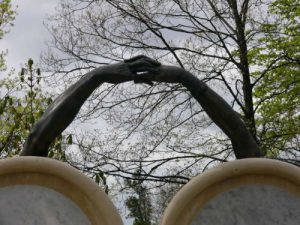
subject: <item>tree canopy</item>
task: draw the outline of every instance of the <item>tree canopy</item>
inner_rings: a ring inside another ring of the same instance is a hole
[[[281,157],[284,152],[292,153],[295,157],[299,146],[300,121],[299,113],[300,103],[299,97],[300,89],[300,35],[299,30],[300,9],[299,2],[295,1],[275,1],[269,6],[269,11],[271,19],[269,22],[262,25],[264,36],[259,40],[263,45],[259,48],[255,49],[253,53],[254,55],[253,60],[262,70],[255,72],[260,79],[254,90],[254,95],[257,99],[256,106],[258,113],[257,120],[260,127],[259,134],[261,141],[261,147],[266,154],[271,157]]]
[[[40,68],[35,68],[33,60],[30,58],[25,66],[21,70],[16,77],[14,73],[0,81],[1,92],[6,93],[5,96],[1,96],[0,115],[0,156],[1,158],[14,156],[20,153],[24,146],[24,144],[33,125],[43,114],[45,110],[52,101],[52,100],[41,88],[42,77]],[[50,150],[50,157],[59,158],[57,159],[65,160],[65,154],[62,145],[62,138],[60,135],[52,144]]]
[[[15,18],[16,13],[11,4],[11,0],[4,0],[0,2],[0,41],[3,37],[5,33],[6,34],[9,30],[9,28],[13,25],[13,21]],[[0,70],[1,70],[5,69],[5,61],[4,57],[6,53],[3,49],[0,54]]]
[[[175,65],[189,71],[222,95],[243,120],[249,132],[260,147],[261,155],[297,163],[299,147],[299,130],[295,126],[299,121],[299,100],[297,93],[299,66],[299,56],[297,28],[299,19],[299,4],[294,1],[241,1],[215,0],[196,1],[192,0],[144,1],[123,0],[95,1],[65,0],[48,22],[53,38],[49,52],[44,53],[43,60],[47,69],[56,72],[51,82],[62,81],[72,83],[86,72],[101,65],[123,60],[134,55],[143,54],[153,57],[164,64]],[[82,140],[82,134],[74,138],[73,142],[78,144],[79,148],[85,156],[86,163],[74,162],[86,172],[96,173],[101,171],[108,175],[130,178],[142,162],[144,179],[163,182],[186,183],[192,174],[196,174],[214,164],[234,159],[233,148],[227,136],[222,133],[208,117],[205,111],[182,85],[157,82],[153,86],[124,84],[120,85],[102,85],[89,99],[79,118],[86,121],[101,118],[112,127],[109,133],[100,128],[83,135],[89,139]],[[167,169],[176,164],[176,170]],[[287,3],[291,4],[288,11],[286,7]]]

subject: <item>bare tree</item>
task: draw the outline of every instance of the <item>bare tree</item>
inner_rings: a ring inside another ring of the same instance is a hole
[[[197,76],[196,80],[191,80],[188,84],[157,82],[153,86],[141,85],[103,85],[93,93],[78,118],[86,121],[100,117],[106,120],[113,127],[108,134],[102,129],[84,135],[89,138],[83,140],[79,134],[75,141],[83,154],[84,163],[71,158],[72,163],[86,171],[96,173],[100,170],[104,173],[127,178],[132,176],[141,162],[144,168],[143,179],[166,182],[185,183],[192,174],[198,173],[212,164],[226,161],[245,153],[241,146],[239,151],[234,151],[234,143],[230,143],[229,134],[218,124],[221,130],[210,120],[205,111],[209,113],[209,109],[197,99],[193,98],[189,85],[196,85],[197,81],[207,83],[222,96],[238,114],[232,114],[237,120],[242,119],[255,144],[259,146],[260,142],[257,133],[259,129],[255,123],[256,108],[254,108],[253,89],[264,74],[252,76],[251,72],[257,67],[250,59],[249,51],[259,46],[258,38],[261,34],[259,28],[267,18],[265,12],[268,2],[245,0],[200,0],[168,0],[164,1],[124,0],[63,0],[55,15],[49,19],[48,27],[54,38],[49,45],[50,49],[43,57],[46,69],[56,72],[50,81],[73,83],[75,78],[79,78],[88,70],[135,55],[144,54],[154,58],[165,64],[175,65]],[[257,148],[252,148],[252,156],[264,155],[264,152],[257,153]],[[177,165],[178,169],[176,172],[168,170],[169,165]],[[275,66],[275,62],[270,62],[266,69],[268,70]],[[145,80],[134,80],[138,83],[145,83]],[[212,118],[214,122],[222,120]],[[238,128],[235,134],[239,133]]]

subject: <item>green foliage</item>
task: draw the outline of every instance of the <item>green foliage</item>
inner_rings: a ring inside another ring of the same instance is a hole
[[[8,28],[14,24],[12,22],[15,18],[16,12],[12,9],[11,2],[11,0],[2,0],[0,3],[0,40],[3,38],[4,34],[8,32]],[[4,57],[6,53],[5,52],[1,52],[0,55],[0,70],[3,70],[5,67],[5,62]]]
[[[252,60],[262,68],[264,68],[254,74],[259,81],[254,90],[254,95],[257,100],[256,103],[259,117],[256,122],[259,127],[261,147],[270,157],[274,157],[278,156],[279,151],[287,149],[297,149],[293,142],[300,134],[300,97],[299,99],[300,88],[300,4],[299,0],[277,0],[272,3],[269,8],[269,12],[274,19],[272,23],[262,24],[262,30],[266,34],[259,40],[264,46],[254,50]]]
[[[23,147],[25,141],[33,125],[42,115],[47,106],[51,103],[51,99],[43,94],[40,84],[42,77],[39,69],[35,69],[33,65],[33,60],[29,59],[25,69],[24,67],[16,78],[12,76],[0,81],[1,92],[6,94],[1,95],[0,104],[0,147],[1,157],[12,156],[19,153]],[[56,152],[61,148],[60,140],[58,139],[53,146]]]
[[[127,198],[125,203],[129,210],[130,211],[129,216],[133,218],[134,218],[134,220],[133,225],[151,225],[152,206],[150,196],[147,187],[143,184],[143,180],[141,176],[139,176],[140,172],[138,169],[135,176],[136,180],[127,180],[126,182],[128,187],[130,188],[134,191],[134,195]]]
[[[105,175],[101,170],[100,172],[96,173],[93,178],[97,184],[102,186],[103,187],[106,194],[108,194],[109,190],[108,183],[107,185],[107,180]]]
[[[13,25],[12,21],[15,19],[16,12],[12,9],[11,0],[2,0],[0,3],[0,39],[2,39],[4,34],[8,32],[7,28]]]

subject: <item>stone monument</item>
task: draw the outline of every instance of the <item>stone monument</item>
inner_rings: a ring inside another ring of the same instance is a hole
[[[0,224],[3,225],[123,225],[122,221],[117,211],[110,200],[102,189],[94,182],[77,170],[66,164],[52,159],[28,156],[9,159],[0,160]]]
[[[278,161],[266,159],[245,159],[225,163],[218,167],[207,171],[193,179],[178,192],[167,208],[161,221],[161,225],[262,225],[298,225],[300,222],[300,168],[289,164]]]
[[[267,159],[244,159],[225,163],[194,178],[177,193],[165,211],[161,221],[160,225],[276,225],[298,225],[300,220],[300,168],[283,162]],[[115,207],[105,193],[97,184],[77,170],[64,163],[48,158],[27,156],[0,160],[0,225],[7,225],[124,225]]]

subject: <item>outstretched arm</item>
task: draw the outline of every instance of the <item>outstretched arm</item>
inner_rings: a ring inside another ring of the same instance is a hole
[[[71,86],[58,97],[54,101],[45,112],[39,121],[35,124],[26,141],[23,149],[20,155],[24,156],[28,155],[35,156],[48,156],[48,149],[50,145],[58,135],[62,133],[66,128],[74,119],[85,101],[98,86],[105,82],[118,84],[123,82],[135,80],[136,76],[129,68],[130,65],[143,56],[138,56],[125,63],[117,63],[98,68],[91,71],[84,75],[81,79]],[[149,58],[143,59],[144,67],[148,71],[155,74],[157,67],[161,65],[157,62]],[[136,82],[143,82],[143,80],[136,79]]]
[[[150,84],[153,82],[180,83],[188,89],[192,95],[201,105],[210,117],[216,124],[231,140],[236,157],[238,158],[259,157],[260,155],[259,147],[239,116],[226,102],[226,101],[196,77],[190,73],[180,68],[172,66],[160,66],[160,63],[144,56],[137,56],[122,63],[114,64],[96,69],[88,73],[80,80],[69,88],[54,101],[46,111],[40,120],[36,123],[27,140],[21,155],[26,155],[47,156],[49,146],[54,139],[70,124],[77,114],[84,102],[97,87],[103,82],[114,83],[120,83],[133,80],[137,83],[145,83]]]
[[[195,99],[199,102],[202,107],[217,126],[230,138],[236,158],[240,159],[241,158],[257,157],[261,156],[258,144],[256,142],[241,119],[238,113],[234,111],[226,101],[204,83],[192,74],[182,68],[162,65],[159,70],[159,73],[152,74],[150,73],[144,73],[140,75],[140,79],[147,79],[150,81],[173,83],[180,83],[187,88]],[[130,66],[133,72],[137,73],[146,69],[143,66],[143,60],[141,59],[136,61]]]
[[[230,138],[233,148],[235,155],[237,159],[253,157],[260,157],[260,151],[258,145],[255,140],[246,127],[244,123],[241,119],[239,114],[233,110],[227,102],[220,96],[205,84],[193,75],[185,72],[180,82],[190,91],[192,95],[200,104],[205,111],[217,126]]]

